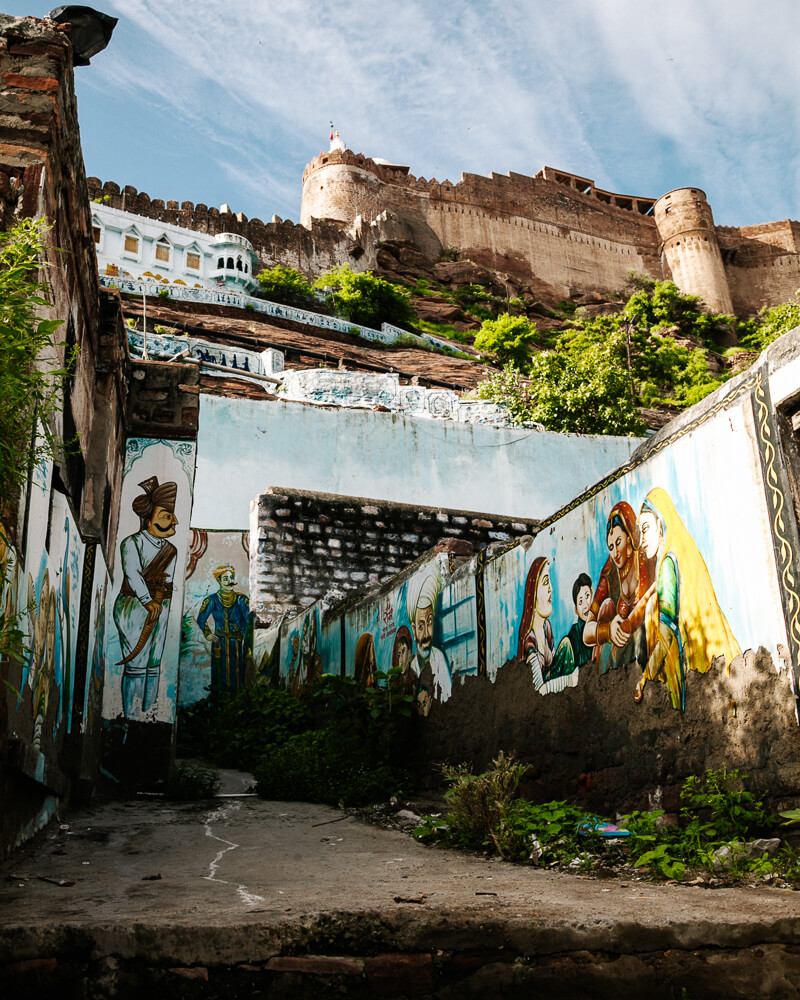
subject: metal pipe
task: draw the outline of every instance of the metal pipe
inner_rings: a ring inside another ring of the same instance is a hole
[[[282,380],[264,374],[246,371],[239,369],[234,369],[228,366],[221,365],[201,360],[200,363],[202,368],[208,368],[224,372],[235,377],[238,376],[269,382],[276,385],[283,385]]]

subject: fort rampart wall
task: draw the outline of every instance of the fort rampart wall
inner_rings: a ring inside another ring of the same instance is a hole
[[[533,279],[542,296],[561,297],[577,290],[621,291],[631,268],[659,279],[674,279],[684,292],[700,295],[714,311],[748,313],[793,297],[800,274],[800,224],[791,220],[741,227],[717,227],[710,206],[699,189],[681,188],[658,199],[615,194],[596,188],[593,181],[546,167],[533,177],[517,174],[463,175],[458,183],[414,177],[405,168],[383,164],[347,150],[319,154],[304,171],[301,222],[310,226],[324,218],[350,226],[359,216],[370,223],[386,212],[407,223],[416,242],[428,253],[451,246],[482,265]],[[752,274],[753,267],[766,273]]]
[[[153,198],[131,186],[120,187],[112,181],[103,182],[92,176],[88,179],[89,197],[118,209],[213,236],[219,233],[234,233],[250,240],[263,268],[278,264],[296,269],[309,276],[315,276],[348,262],[355,265],[350,251],[354,248],[354,241],[344,233],[342,227],[326,221],[315,221],[309,228],[275,217],[267,224],[258,218],[249,219],[244,213],[222,212],[218,208],[201,203]]]
[[[703,192],[685,187],[657,200],[602,191],[593,181],[545,167],[536,176],[463,174],[457,183],[415,177],[404,167],[387,165],[347,150],[319,154],[305,167],[300,225],[274,217],[271,222],[189,201],[155,199],[132,187],[88,178],[90,197],[116,208],[211,235],[232,231],[250,240],[263,267],[279,264],[294,268],[311,278],[348,262],[356,270],[376,268],[378,244],[385,239],[407,239],[416,243],[431,262],[438,259],[443,248],[454,247],[467,258],[528,283],[547,302],[589,291],[622,292],[631,269],[658,279],[673,279],[685,293],[700,295],[714,311],[748,313],[792,298],[800,280],[800,223],[790,220],[743,227],[716,226]]]
[[[314,219],[331,218],[347,224],[359,216],[374,222],[382,212],[394,213],[410,223],[417,243],[430,254],[434,236],[436,248],[454,246],[479,263],[521,275],[533,275],[551,288],[551,294],[562,298],[573,287],[617,291],[624,286],[626,273],[632,268],[661,278],[658,231],[649,215],[653,201],[598,192],[588,180],[584,192],[546,176],[464,174],[457,184],[413,177],[403,169],[385,166],[347,151],[324,154],[312,160],[304,173],[301,223],[312,226]]]

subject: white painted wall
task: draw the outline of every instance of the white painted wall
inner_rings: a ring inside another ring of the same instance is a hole
[[[396,414],[352,409],[330,410],[300,403],[251,400],[202,395],[192,526],[220,530],[249,530],[249,502],[270,485],[531,518],[545,518],[609,471],[626,461],[640,443],[641,439],[572,435],[403,417]]]

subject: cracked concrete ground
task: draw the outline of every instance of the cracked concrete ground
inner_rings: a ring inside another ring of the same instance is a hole
[[[716,889],[592,878],[549,872],[422,846],[400,832],[379,829],[324,806],[271,802],[248,796],[181,805],[156,799],[113,802],[70,815],[68,834],[51,829],[3,865],[0,889],[0,971],[14,996],[56,986],[74,996],[135,995],[150,984],[176,983],[175,996],[324,996],[329,989],[348,996],[521,996],[540,986],[550,996],[601,996],[611,987],[621,996],[682,996],[795,997],[800,990],[800,893],[774,888]],[[241,787],[248,777],[227,773],[227,788]]]

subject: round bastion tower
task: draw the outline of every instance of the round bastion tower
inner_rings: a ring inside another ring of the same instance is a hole
[[[710,311],[729,314],[733,312],[732,300],[714,224],[712,211],[702,190],[691,188],[680,188],[667,193],[654,202],[654,217],[662,245],[662,254],[675,283],[683,293],[700,296]]]
[[[310,229],[312,218],[329,219],[351,225],[359,215],[371,221],[383,208],[381,195],[384,185],[375,172],[374,162],[361,154],[354,154],[346,148],[337,131],[331,138],[329,151],[318,154],[306,167],[303,175],[300,223]]]

